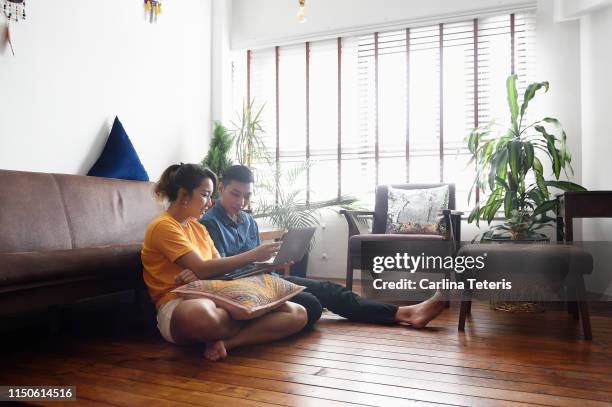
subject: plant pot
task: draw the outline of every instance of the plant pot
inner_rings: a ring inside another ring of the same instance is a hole
[[[546,235],[540,234],[535,235],[518,239],[512,239],[509,233],[507,234],[494,234],[489,231],[483,234],[481,242],[486,243],[513,243],[517,244],[534,243],[546,243],[550,242],[550,238]]]

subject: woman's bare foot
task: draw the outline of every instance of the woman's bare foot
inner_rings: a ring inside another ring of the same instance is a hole
[[[204,353],[205,358],[211,361],[216,361],[227,357],[227,351],[224,343],[221,339],[216,341],[206,343],[206,349]]]
[[[409,324],[415,328],[423,328],[443,311],[444,307],[444,295],[438,290],[432,297],[427,300],[415,305],[399,307],[395,317],[396,321],[400,323],[405,323]]]

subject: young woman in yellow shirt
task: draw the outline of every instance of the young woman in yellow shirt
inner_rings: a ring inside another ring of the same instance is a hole
[[[144,279],[157,310],[158,327],[164,339],[175,344],[206,343],[205,358],[216,361],[227,356],[227,351],[238,346],[269,341],[284,337],[300,331],[307,322],[306,311],[302,306],[288,301],[280,307],[256,319],[248,321],[233,320],[227,311],[218,307],[210,299],[183,299],[170,291],[185,283],[181,277],[191,273],[184,270],[190,270],[200,279],[207,279],[246,265],[255,261],[265,261],[272,257],[280,247],[278,243],[265,244],[245,253],[225,258],[220,257],[207,231],[198,221],[211,203],[211,196],[218,180],[213,172],[196,164],[180,164],[171,166],[165,170],[155,188],[158,197],[167,199],[169,203],[168,209],[148,225],[141,254],[144,270]]]

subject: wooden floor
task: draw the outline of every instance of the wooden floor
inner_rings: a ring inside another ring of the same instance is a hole
[[[22,330],[2,336],[0,385],[76,385],[78,401],[66,405],[156,405],[261,406],[267,405],[324,406],[356,405],[399,406],[440,404],[447,405],[501,406],[521,405],[586,406],[612,406],[612,316],[592,315],[594,339],[591,343],[581,340],[580,325],[560,309],[549,309],[542,314],[516,315],[490,310],[487,303],[475,303],[464,334],[457,332],[458,307],[455,303],[426,329],[416,330],[401,326],[378,326],[347,322],[327,313],[312,331],[275,343],[236,350],[223,362],[212,363],[202,359],[202,346],[181,348],[164,342],[153,327],[142,319],[131,304],[74,314],[72,330],[51,338],[37,327]]]

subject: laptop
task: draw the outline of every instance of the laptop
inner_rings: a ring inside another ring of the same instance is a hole
[[[290,228],[282,240],[282,244],[276,256],[272,259],[266,262],[255,262],[227,273],[220,276],[216,276],[215,279],[224,280],[232,280],[258,274],[263,272],[270,271],[272,265],[278,265],[290,262],[296,262],[302,259],[314,234],[316,227],[310,227],[306,228]]]

